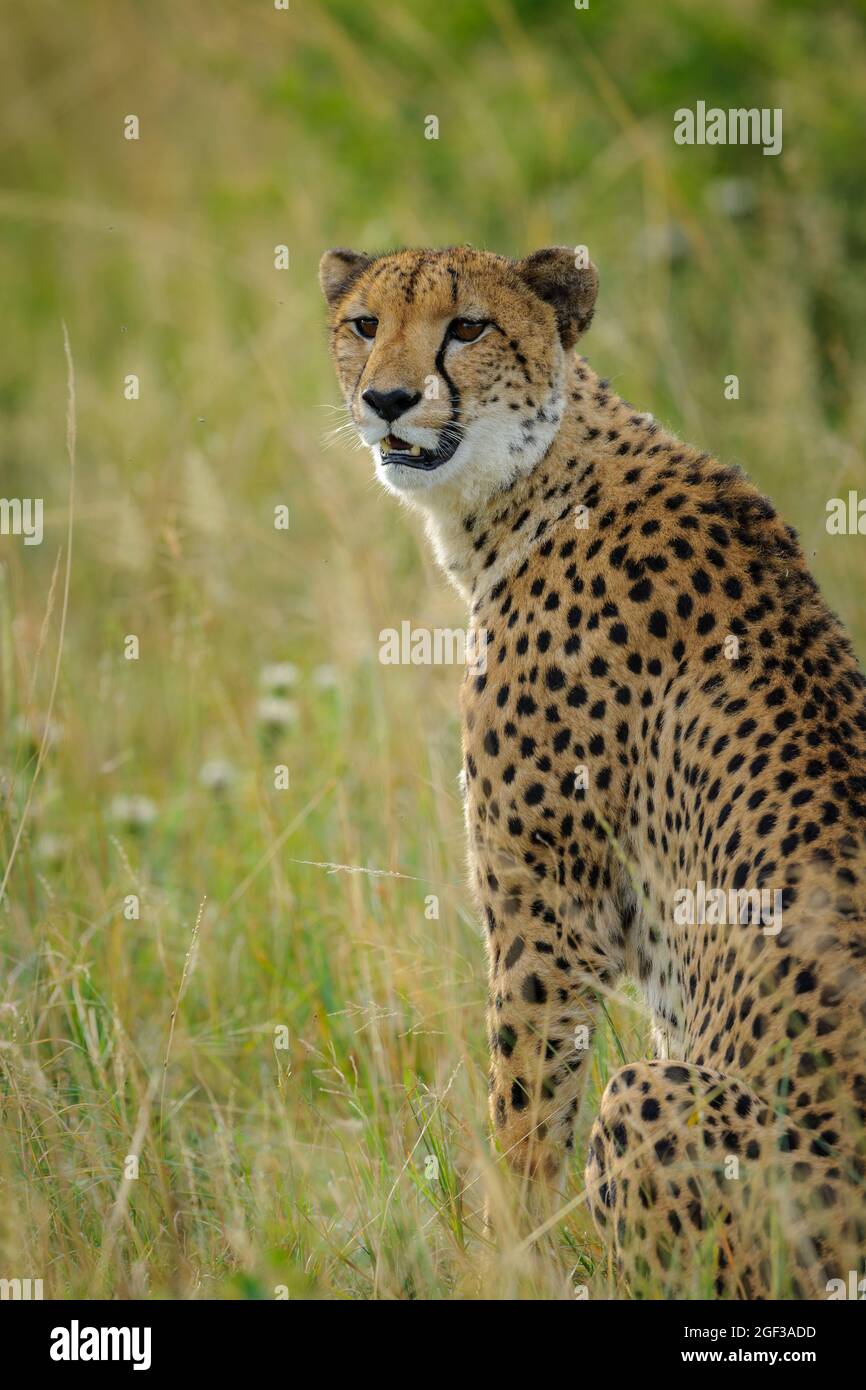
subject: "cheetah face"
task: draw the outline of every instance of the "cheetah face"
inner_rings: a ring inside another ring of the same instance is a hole
[[[373,454],[376,475],[388,490],[431,509],[444,500],[474,504],[487,498],[536,465],[555,437],[562,415],[565,354],[592,318],[597,282],[596,272],[569,248],[551,248],[517,262],[464,247],[437,251],[404,251],[375,258],[342,249],[324,253],[319,278],[330,310],[332,354],[345,401],[358,434]]]

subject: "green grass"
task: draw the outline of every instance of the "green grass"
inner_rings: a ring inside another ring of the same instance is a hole
[[[7,291],[0,355],[2,495],[45,497],[45,544],[0,538],[0,748],[3,863],[19,839],[0,913],[0,1276],[44,1278],[46,1296],[405,1298],[511,1297],[629,1296],[610,1269],[581,1204],[581,1162],[568,1177],[567,1214],[533,1255],[506,1220],[500,1254],[490,1254],[479,1215],[485,1191],[514,1206],[486,1133],[483,945],[465,884],[454,669],[380,666],[377,633],[387,626],[459,626],[462,616],[412,522],[373,488],[363,454],[322,444],[336,399],[314,270],[325,246],[472,243],[516,255],[553,242],[586,243],[601,271],[599,310],[583,349],[619,391],[725,461],[742,463],[797,527],[828,598],[865,649],[863,541],[826,536],[824,502],[856,486],[866,414],[866,219],[860,174],[866,54],[862,6],[680,0],[664,6],[460,0],[443,7],[405,0],[383,22],[374,5],[293,3],[287,15],[250,0],[230,5],[47,0],[7,15],[1,66],[0,278]],[[673,111],[697,102],[783,107],[785,151],[674,146]],[[579,1156],[609,1070],[648,1051],[646,1019],[626,990],[609,1004],[578,1126]],[[76,367],[76,490],[69,604],[50,744],[33,783],[58,650],[68,515],[64,319]],[[296,665],[288,723],[270,727],[259,718],[260,669],[278,661]],[[140,116],[140,141],[121,138],[128,113]],[[226,786],[211,786],[214,761],[231,764]],[[274,270],[274,246],[289,245],[290,270]],[[288,533],[272,526],[277,504],[291,508]],[[127,373],[140,376],[140,400],[123,398]],[[290,789],[274,790],[274,765],[289,767]],[[440,140],[424,140],[426,115],[439,115]],[[740,400],[723,398],[728,373],[740,377]],[[139,637],[139,660],[123,659],[126,635]]]

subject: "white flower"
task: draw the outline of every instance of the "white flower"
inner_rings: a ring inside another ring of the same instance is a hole
[[[63,732],[60,724],[41,715],[34,715],[30,717],[24,714],[19,714],[13,722],[13,730],[17,738],[23,743],[29,743],[38,750],[44,738],[47,750],[56,746],[62,740]]]
[[[640,235],[638,244],[647,260],[654,263],[663,262],[675,263],[686,259],[690,252],[690,243],[681,225],[675,222],[648,226]]]
[[[335,688],[338,684],[338,676],[336,668],[331,665],[322,665],[315,668],[312,674],[312,681],[314,686],[320,689],[328,689]]]
[[[222,792],[232,785],[236,779],[236,772],[234,766],[225,759],[212,759],[205,762],[200,768],[198,778],[200,784],[209,790],[217,792]]]
[[[284,692],[296,684],[299,672],[297,666],[288,662],[267,664],[261,668],[259,679],[259,683],[262,689],[272,693]]]
[[[713,211],[733,218],[747,215],[753,211],[757,203],[757,193],[755,185],[752,180],[745,178],[723,178],[710,181],[705,190],[705,200],[709,208]]]
[[[68,852],[70,842],[68,836],[45,833],[39,836],[34,845],[34,852],[37,858],[48,864],[56,864],[65,858]]]
[[[259,722],[270,728],[284,727],[296,722],[298,715],[297,705],[292,701],[275,696],[269,696],[259,700],[257,707],[257,717]]]
[[[152,824],[157,816],[157,806],[151,799],[141,795],[119,795],[112,800],[109,810],[110,816],[130,828],[141,828]]]

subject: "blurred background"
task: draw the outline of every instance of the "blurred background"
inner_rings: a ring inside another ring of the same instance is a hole
[[[0,833],[6,888],[0,911],[0,1277],[43,1278],[46,1296],[438,1298],[485,1296],[629,1296],[606,1264],[579,1199],[586,1131],[609,1069],[648,1049],[645,1019],[626,989],[597,1042],[564,1219],[542,1261],[485,1262],[479,1206],[492,1172],[486,1145],[483,946],[464,881],[455,669],[380,666],[381,628],[461,626],[462,608],[432,564],[417,524],[373,486],[370,456],[327,438],[339,418],[315,268],[324,247],[470,243],[517,257],[549,243],[587,244],[602,276],[596,319],[581,348],[619,393],[727,463],[741,464],[797,528],[818,579],[863,652],[866,541],[825,532],[826,501],[862,484],[866,388],[866,204],[863,193],[866,14],[862,3],[739,0],[573,5],[567,0],[393,0],[386,4],[100,0],[5,2],[0,60],[0,283],[0,496],[45,498],[44,544],[0,536]],[[783,152],[674,144],[674,111],[706,105],[783,108]],[[77,439],[71,580],[56,695],[52,697],[62,619],[69,494],[65,320],[74,362]],[[139,139],[123,138],[127,116],[138,117]]]

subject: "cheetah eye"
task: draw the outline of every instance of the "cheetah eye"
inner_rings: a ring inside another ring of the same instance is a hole
[[[375,317],[365,316],[360,316],[350,321],[357,334],[361,337],[370,340],[375,338],[378,325],[378,321]]]
[[[472,342],[477,340],[482,334],[487,325],[485,320],[474,320],[466,318],[457,318],[450,324],[450,332],[451,336],[462,342]]]

